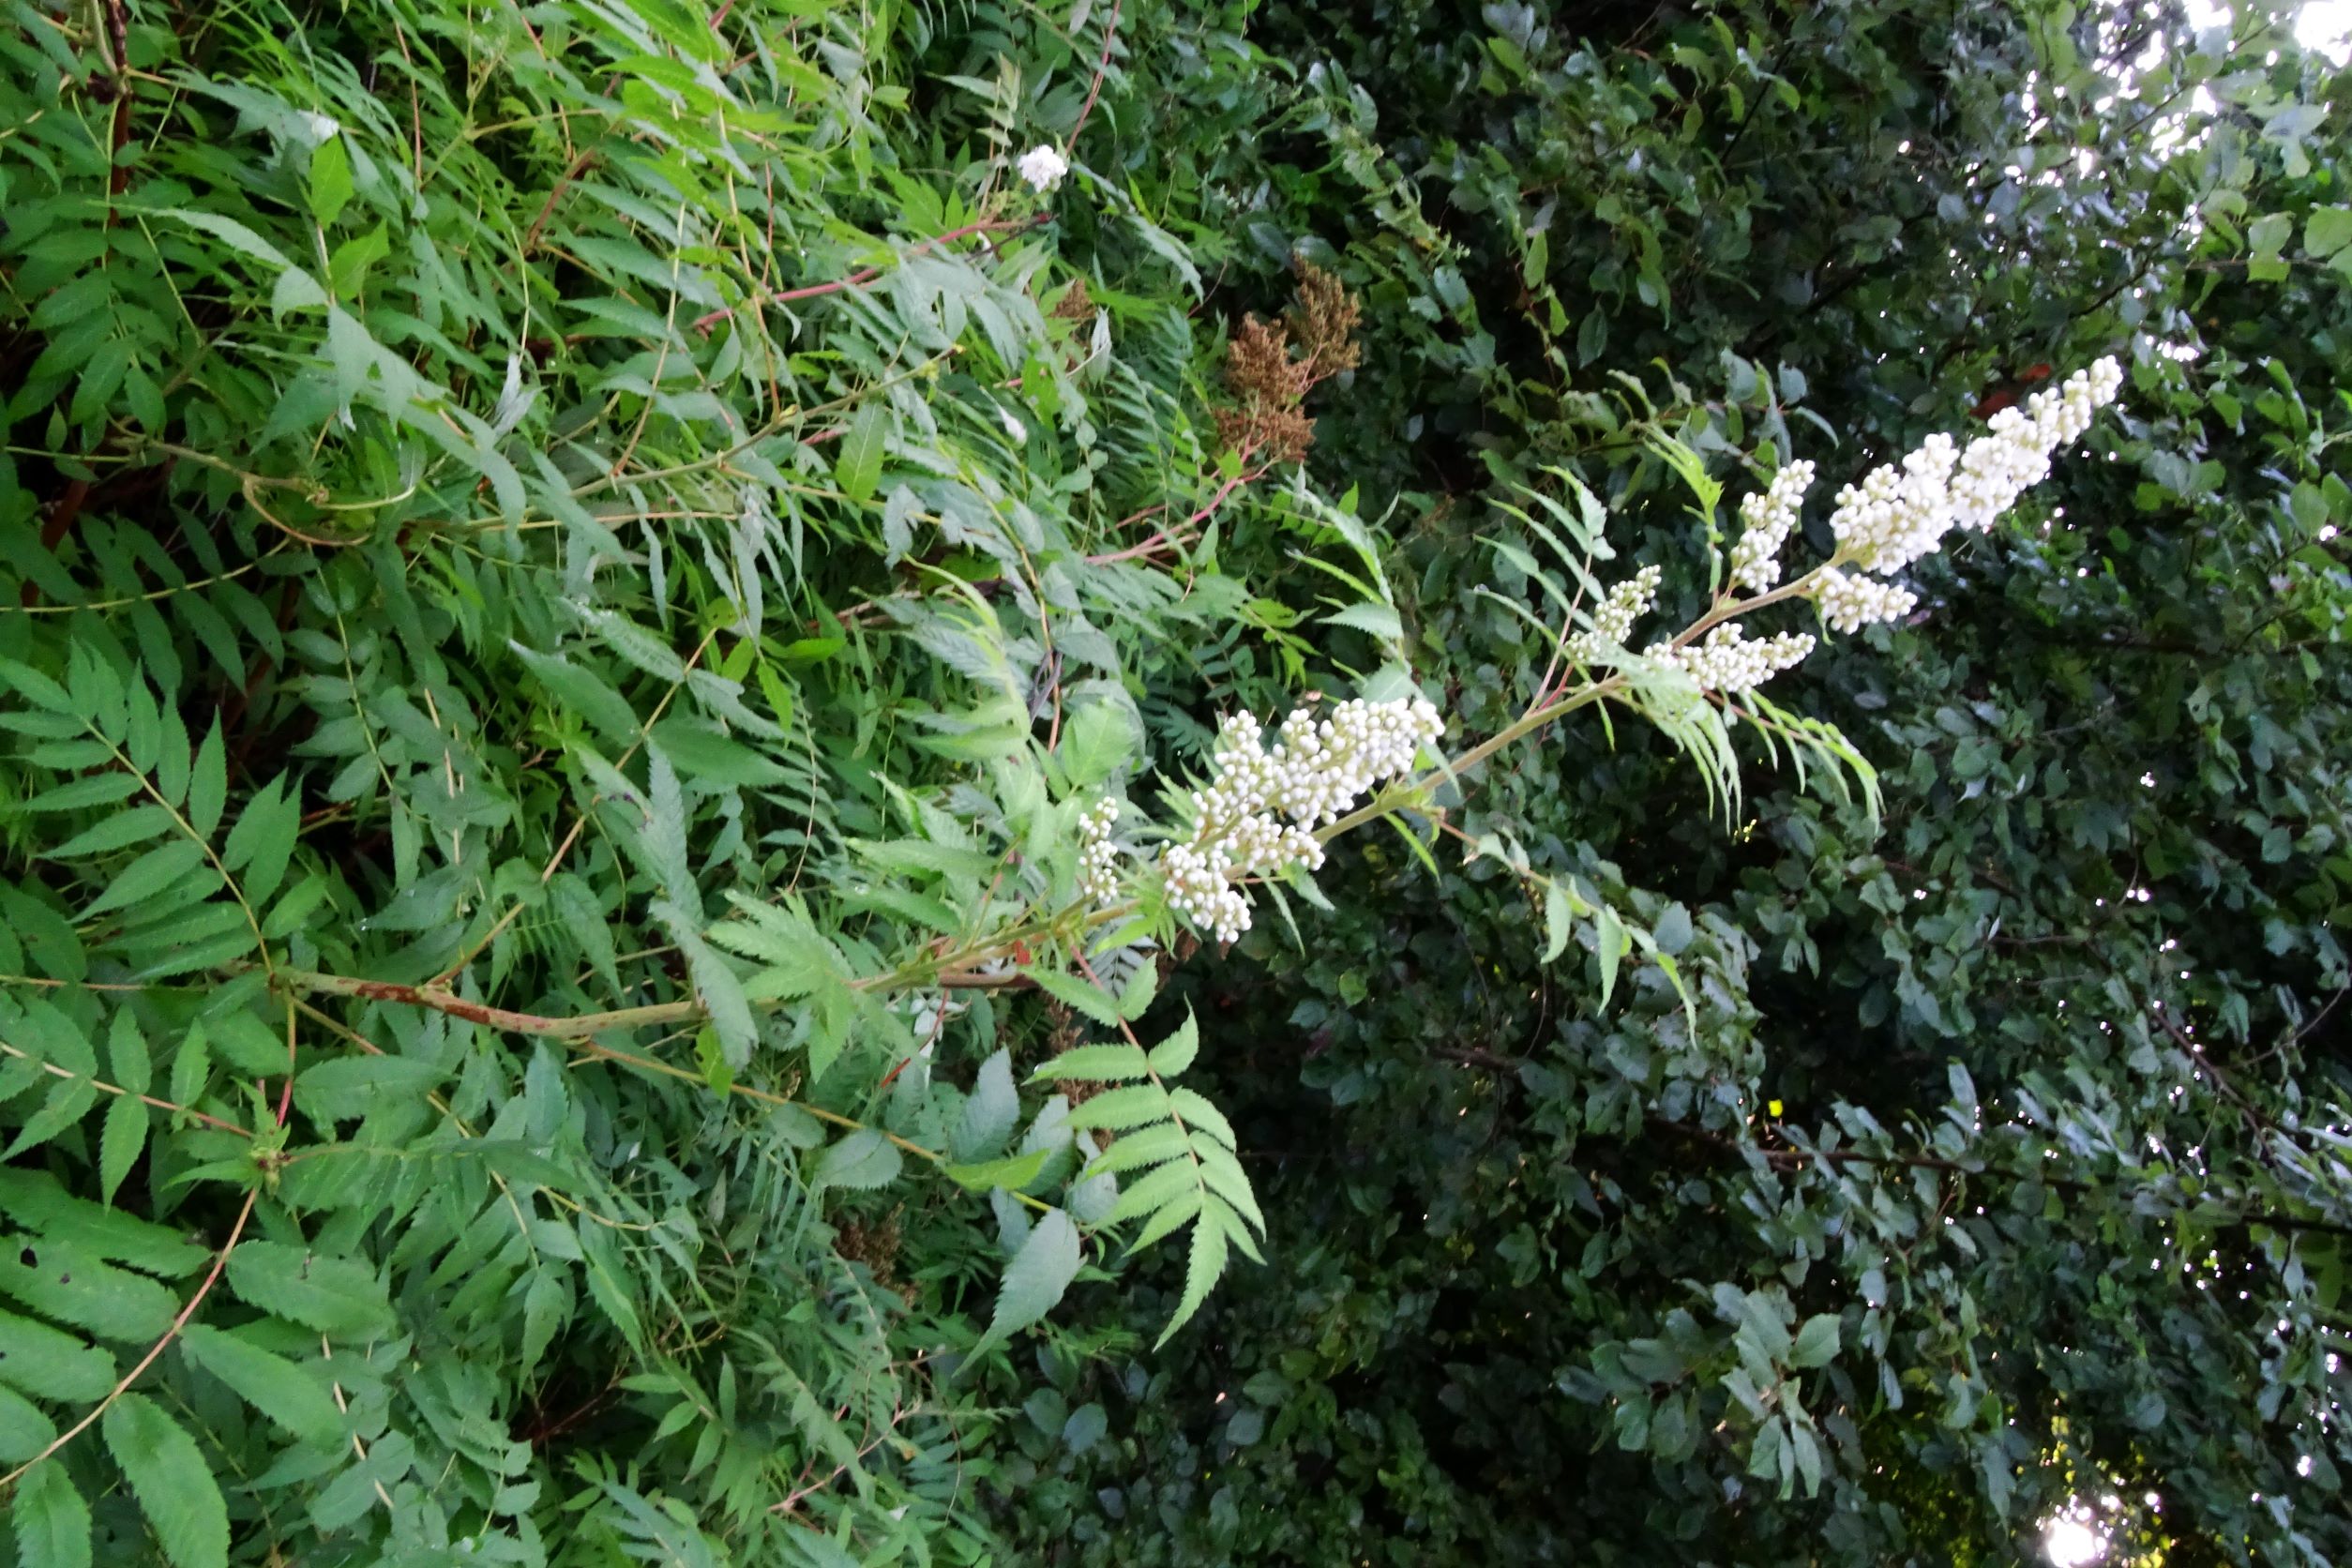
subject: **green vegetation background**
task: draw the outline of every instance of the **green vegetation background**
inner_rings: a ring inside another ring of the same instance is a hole
[[[2352,1199],[2345,1057],[2352,218],[2344,76],[2251,6],[2200,35],[2177,5],[1848,0],[1541,6],[385,0],[368,5],[5,0],[0,51],[0,1531],[23,1563],[1991,1563],[2015,1560],[2054,1510],[2085,1500],[2123,1561],[2352,1563],[2341,1373]],[[1163,1347],[1187,1269],[1172,1245],[1130,1260],[1070,1141],[1084,1086],[1016,1083],[1119,1018],[1090,987],[928,988],[957,957],[1061,972],[1079,807],[1130,776],[1137,799],[1199,767],[1219,713],[1274,713],[1403,657],[1465,741],[1518,716],[1550,652],[1510,497],[1572,471],[1608,508],[1609,577],[1658,564],[1671,620],[1703,600],[1706,538],[1651,435],[1671,435],[1740,494],[1761,445],[1816,460],[1830,486],[2108,352],[2131,368],[2123,401],[1998,534],[1922,565],[1919,621],[1834,643],[1774,686],[1876,765],[1881,817],[1754,753],[1729,820],[1695,768],[1638,720],[1581,715],[1485,767],[1435,834],[1427,818],[1334,846],[1319,906],[1267,912],[1236,950],[1105,978],[1158,1040],[1198,1027],[1187,1084],[1221,1110],[1264,1234]],[[1229,339],[1289,307],[1315,268],[1353,294],[1359,363],[1314,388],[1305,463],[1274,461],[1224,378]],[[1039,143],[1076,165],[1048,195],[1011,168]],[[1552,963],[1548,884],[1588,907]]]

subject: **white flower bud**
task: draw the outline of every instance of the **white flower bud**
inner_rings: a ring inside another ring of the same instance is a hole
[[[1814,481],[1817,468],[1811,460],[1796,460],[1778,471],[1766,490],[1753,493],[1744,498],[1740,508],[1744,529],[1731,554],[1731,574],[1735,582],[1756,594],[1771,589],[1781,578],[1779,552],[1798,521],[1802,501]]]
[[[1774,674],[1800,662],[1813,651],[1817,641],[1808,633],[1782,633],[1759,641],[1747,641],[1737,623],[1726,622],[1713,628],[1704,642],[1681,649],[1661,642],[1645,651],[1646,659],[1686,672],[1702,689],[1735,694],[1754,689]]]
[[[1662,568],[1654,565],[1643,566],[1634,577],[1614,585],[1602,604],[1591,612],[1591,628],[1568,640],[1568,655],[1578,663],[1591,663],[1607,649],[1623,646],[1636,621],[1652,608],[1662,580]]]
[[[1824,572],[1815,592],[1824,620],[1838,632],[1849,634],[1866,625],[1895,621],[1909,613],[1917,604],[1916,595],[1901,584],[1881,582],[1832,569]]]
[[[1297,709],[1282,723],[1278,741],[1269,749],[1259,722],[1245,712],[1228,716],[1220,725],[1213,781],[1190,796],[1196,813],[1192,838],[1167,849],[1161,863],[1171,904],[1191,922],[1225,943],[1238,939],[1251,925],[1250,904],[1236,883],[1250,877],[1276,874],[1290,864],[1319,869],[1324,853],[1312,829],[1338,819],[1366,792],[1410,770],[1421,749],[1442,735],[1443,724],[1433,703],[1418,697],[1380,703],[1350,699],[1319,721],[1310,710]]]

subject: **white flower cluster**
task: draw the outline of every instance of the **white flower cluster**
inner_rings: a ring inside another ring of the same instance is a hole
[[[1825,621],[1836,631],[1847,635],[1867,625],[1897,620],[1908,614],[1917,605],[1916,594],[1903,584],[1884,582],[1830,568],[1823,571],[1814,594]]]
[[[1337,819],[1372,787],[1409,773],[1421,749],[1442,735],[1443,722],[1433,704],[1418,697],[1380,702],[1350,700],[1319,721],[1309,709],[1293,710],[1269,749],[1260,724],[1249,714],[1233,715],[1224,721],[1212,761],[1217,776],[1204,789],[1191,793],[1195,828],[1190,841],[1168,846],[1163,863],[1171,902],[1189,921],[1228,943],[1251,928],[1250,907],[1237,882],[1296,864],[1318,869],[1324,854],[1311,829]]]
[[[1066,158],[1050,144],[1039,144],[1018,158],[1016,162],[1016,169],[1020,177],[1041,194],[1048,194],[1054,190],[1066,175],[1069,168]]]
[[[1737,693],[1754,689],[1774,674],[1802,661],[1816,647],[1816,638],[1806,633],[1781,633],[1761,641],[1747,641],[1735,622],[1717,626],[1702,643],[1680,650],[1666,642],[1653,644],[1643,655],[1647,659],[1688,673],[1703,690]]]
[[[1079,874],[1080,892],[1096,905],[1110,903],[1118,892],[1117,865],[1120,848],[1112,837],[1121,810],[1117,800],[1106,795],[1079,816],[1078,828],[1081,842]]]
[[[1802,500],[1816,477],[1816,465],[1810,460],[1796,460],[1778,470],[1767,490],[1746,495],[1740,507],[1744,529],[1731,554],[1731,575],[1737,583],[1754,593],[1766,592],[1777,582],[1782,573],[1778,554],[1797,523]]]
[[[1591,628],[1570,638],[1567,644],[1569,656],[1578,663],[1591,663],[1607,648],[1623,646],[1635,622],[1652,608],[1662,579],[1662,569],[1656,565],[1643,566],[1635,576],[1615,585],[1601,605],[1593,611]]]
[[[1883,465],[1840,493],[1830,522],[1842,550],[1873,573],[1891,574],[1939,547],[1943,535],[1955,525],[1986,530],[2022,491],[2046,475],[2054,450],[2084,434],[2097,410],[2113,401],[2122,384],[2121,368],[2110,356],[1993,417],[1985,433],[1962,452],[1945,433],[1933,434],[1897,464]]]

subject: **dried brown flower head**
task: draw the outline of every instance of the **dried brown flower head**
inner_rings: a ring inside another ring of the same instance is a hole
[[[1236,403],[1214,414],[1222,444],[1228,449],[1277,461],[1299,461],[1312,442],[1315,422],[1302,412],[1304,398],[1318,384],[1359,366],[1361,354],[1351,337],[1362,318],[1359,303],[1334,277],[1301,262],[1299,301],[1284,323],[1268,323],[1250,315],[1229,342],[1225,379]],[[1299,352],[1293,355],[1293,334]]]

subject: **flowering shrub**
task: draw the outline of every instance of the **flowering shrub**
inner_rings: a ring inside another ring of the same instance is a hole
[[[1394,107],[1447,144],[1382,146],[1381,98],[1252,53],[1301,16],[1148,8],[382,6],[288,14],[102,3],[0,25],[0,354],[11,366],[0,510],[0,1531],[25,1563],[842,1561],[1478,1560],[1580,1560],[1591,1551],[1897,1561],[1918,1494],[1984,1543],[2042,1444],[2101,1481],[2159,1470],[2233,1547],[2287,1441],[2325,1482],[2323,1314],[2342,1175],[2307,1122],[2324,1085],[2203,1054],[2342,970],[2331,640],[2344,585],[2317,531],[2346,504],[2322,400],[2208,361],[2260,451],[2173,455],[2193,362],[2134,346],[2133,412],[2098,439],[2184,509],[2232,475],[2280,475],[2255,553],[2239,478],[2209,597],[2275,580],[2289,605],[2122,699],[2200,732],[2201,835],[2051,781],[2103,761],[2106,712],[2050,727],[1980,674],[2083,601],[2032,581],[2091,569],[2071,526],[1930,558],[2019,499],[2121,384],[2111,360],[1863,476],[1834,503],[1825,564],[1784,581],[1816,471],[1784,462],[1715,551],[1721,475],[1823,406],[1840,441],[1901,451],[1909,430],[1824,370],[1855,365],[1922,413],[1910,354],[1809,336],[1882,289],[1901,233],[1777,184],[1866,155],[1931,79],[1938,149],[1899,190],[2014,156],[2024,60],[2083,83],[2079,23],[1734,6],[1599,63],[1507,6],[1385,57],[1452,76]],[[2209,1286],[2267,1268],[2281,1283],[2276,1349],[2220,1321],[2118,1349],[2056,1326],[2004,1358],[1983,1325],[2136,1300],[2085,1234],[2103,1224],[2135,1248],[2162,1226]],[[2193,1386],[2268,1397],[2202,1470],[2157,1449]],[[1951,49],[1857,116],[1785,113],[1792,78],[1872,81],[1926,35]],[[1802,600],[1842,633],[1938,608],[1861,650],[1747,619]],[[2112,461],[2051,475],[2117,517],[2141,501]],[[2283,168],[2305,118],[2232,81]],[[2293,195],[2312,263],[2342,253],[2318,180]],[[2061,363],[2133,334],[2105,315],[2032,348]],[[1606,156],[1489,157],[1539,124]],[[2284,348],[2325,366],[2332,299],[2314,298]],[[2106,645],[2039,684],[2069,696],[2116,679]],[[1760,686],[1808,658],[1835,670],[1784,710]],[[2229,245],[2234,187],[2198,208],[2198,245]],[[2053,821],[2072,903],[2034,903]],[[2014,612],[1953,609],[1962,569]],[[1755,331],[1810,344],[1767,377]],[[1440,229],[1411,182],[1459,180]],[[2035,270],[1970,245],[2002,289]],[[2194,920],[2188,882],[2246,918]]]

